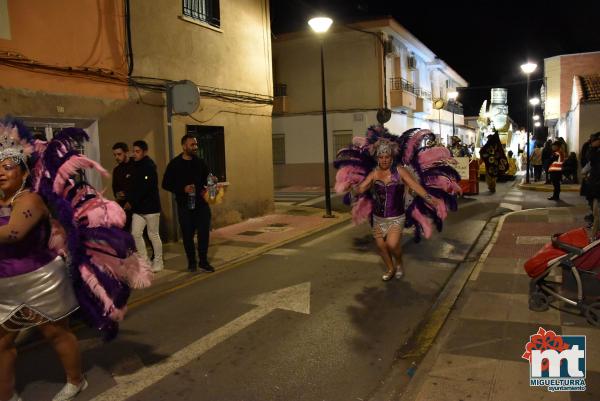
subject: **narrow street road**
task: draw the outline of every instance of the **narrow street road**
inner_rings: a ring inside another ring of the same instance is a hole
[[[103,344],[87,329],[78,332],[83,347],[84,364],[90,387],[77,399],[100,401],[132,400],[147,401],[170,400],[194,401],[241,400],[267,400],[332,401],[365,400],[375,391],[390,369],[396,352],[410,337],[436,299],[457,264],[463,260],[491,216],[526,206],[547,205],[546,193],[523,194],[510,183],[500,184],[496,195],[483,194],[461,200],[459,211],[450,215],[442,232],[430,240],[415,245],[407,234],[404,243],[406,276],[402,281],[381,282],[382,266],[376,253],[367,224],[357,227],[347,223],[272,251],[236,268],[208,276],[203,280],[132,310],[123,325],[120,337],[111,344]],[[18,364],[18,387],[25,400],[49,400],[63,383],[62,370],[51,350],[45,345],[22,351]]]

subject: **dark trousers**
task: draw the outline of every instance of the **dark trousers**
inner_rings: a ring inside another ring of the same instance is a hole
[[[540,181],[541,177],[542,169],[542,165],[533,165],[534,175],[534,180],[536,181]]]
[[[551,171],[550,174],[550,178],[554,188],[553,194],[553,198],[558,199],[560,194],[561,184],[562,172],[560,171]]]
[[[209,244],[209,236],[211,220],[211,211],[209,206],[205,204],[198,204],[194,210],[190,210],[184,205],[178,205],[178,218],[182,234],[184,247],[188,261],[188,268],[196,268],[196,252],[194,244],[194,236],[197,232],[197,242],[198,256],[200,263],[204,263],[208,262],[207,255]]]

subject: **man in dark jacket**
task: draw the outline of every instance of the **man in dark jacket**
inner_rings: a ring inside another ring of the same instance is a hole
[[[198,249],[199,267],[204,270],[210,272],[214,271],[208,260],[209,235],[211,220],[211,211],[203,196],[209,172],[204,160],[197,157],[198,145],[197,140],[194,136],[187,134],[181,138],[182,153],[169,162],[162,181],[162,188],[175,194],[177,206],[179,223],[182,233],[184,246],[188,262],[188,270],[192,272],[196,271],[196,251],[194,245],[194,234],[198,233],[197,245]]]
[[[154,252],[154,256],[152,264],[152,270],[156,272],[163,269],[162,244],[159,233],[160,209],[160,203],[157,171],[156,166],[152,159],[147,156],[148,150],[148,146],[145,141],[139,140],[133,143],[133,157],[131,193],[128,198],[128,203],[125,207],[130,207],[133,214],[132,221],[132,234],[136,243],[136,247],[141,256],[148,259],[145,243],[143,237],[144,228],[147,226],[148,236],[151,242]]]
[[[128,200],[128,196],[131,192],[131,175],[133,163],[128,156],[129,150],[128,145],[122,142],[119,142],[114,144],[112,148],[114,158],[118,165],[113,169],[112,178],[112,186],[113,194],[117,203],[124,209]],[[130,231],[131,229],[132,214],[131,210],[125,210],[126,216],[126,223],[123,230]]]
[[[600,229],[600,132],[596,132],[590,136],[590,147],[588,155],[589,161],[585,169],[588,176],[588,189],[586,195],[592,206],[593,221],[592,226],[592,238],[595,238]]]

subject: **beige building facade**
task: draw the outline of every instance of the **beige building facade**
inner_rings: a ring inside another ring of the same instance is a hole
[[[464,125],[462,106],[448,102],[447,93],[459,87],[466,87],[468,83],[407,30],[390,17],[358,23],[350,26],[332,26],[331,31],[321,38],[308,31],[279,35],[273,46],[274,77],[276,92],[274,103],[273,134],[273,157],[276,187],[299,185],[312,186],[323,185],[323,159],[320,46],[322,41],[324,58],[327,110],[329,158],[331,163],[337,151],[349,144],[353,136],[364,135],[367,127],[377,123],[378,109],[389,108],[392,112],[391,119],[384,125],[393,133],[400,134],[411,127],[431,128],[445,143],[452,134],[453,114],[456,133],[467,140],[472,130]],[[435,100],[443,101],[443,108],[437,111],[433,106]],[[332,181],[336,170],[330,169]]]
[[[544,124],[548,127],[550,136],[565,138],[569,146],[569,150],[577,153],[590,134],[600,130],[600,116],[593,83],[598,81],[593,77],[600,76],[600,51],[594,52],[554,56],[544,60],[544,81],[542,98],[544,110]]]
[[[139,139],[146,140],[150,149],[149,156],[157,163],[160,181],[170,157],[181,152],[180,139],[186,132],[198,136],[203,154],[214,173],[229,184],[224,202],[213,208],[213,226],[219,226],[266,213],[273,208],[273,171],[271,153],[271,121],[273,86],[268,2],[261,0],[239,0],[232,2],[209,0],[199,2],[201,9],[185,8],[194,2],[132,0],[128,11],[121,0],[92,1],[86,0],[28,1],[0,0],[6,6],[9,32],[0,31],[0,95],[3,114],[9,113],[23,119],[32,128],[48,135],[65,126],[78,126],[87,130],[92,140],[84,151],[110,170],[114,165],[111,147],[116,142],[131,143]],[[171,82],[189,79],[197,85],[200,93],[200,106],[192,115],[173,117],[172,138],[168,136],[165,87]],[[166,237],[174,238],[177,227],[172,213],[171,194],[161,190],[163,219],[161,230]],[[110,179],[95,178],[95,184],[110,189]],[[39,18],[45,24],[31,24]]]

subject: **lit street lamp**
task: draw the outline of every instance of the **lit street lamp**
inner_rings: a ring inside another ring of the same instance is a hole
[[[534,124],[535,127],[540,127],[541,125],[542,124],[538,121],[537,120]]]
[[[526,116],[527,134],[526,151],[527,159],[526,182],[528,185],[530,182],[530,176],[529,172],[530,168],[530,128],[529,109],[526,105]],[[530,75],[537,68],[537,64],[529,62],[528,63],[521,65],[521,70],[527,75],[526,101],[529,101],[529,85]]]
[[[327,121],[326,103],[325,82],[325,72],[323,52],[323,36],[328,30],[333,22],[332,19],[325,17],[317,17],[309,20],[308,23],[315,33],[319,34],[320,40],[321,74],[322,111],[323,139],[324,168],[325,188],[325,199],[326,211],[324,217],[328,218],[333,217],[331,209],[330,181],[329,176],[329,165],[328,144]]]
[[[452,135],[454,136],[456,135],[455,130],[455,118],[454,114],[455,102],[459,94],[457,91],[452,91],[447,93],[447,95],[448,99],[452,101]]]
[[[534,115],[533,118],[534,121],[538,121],[540,118],[540,116],[538,115]]]

